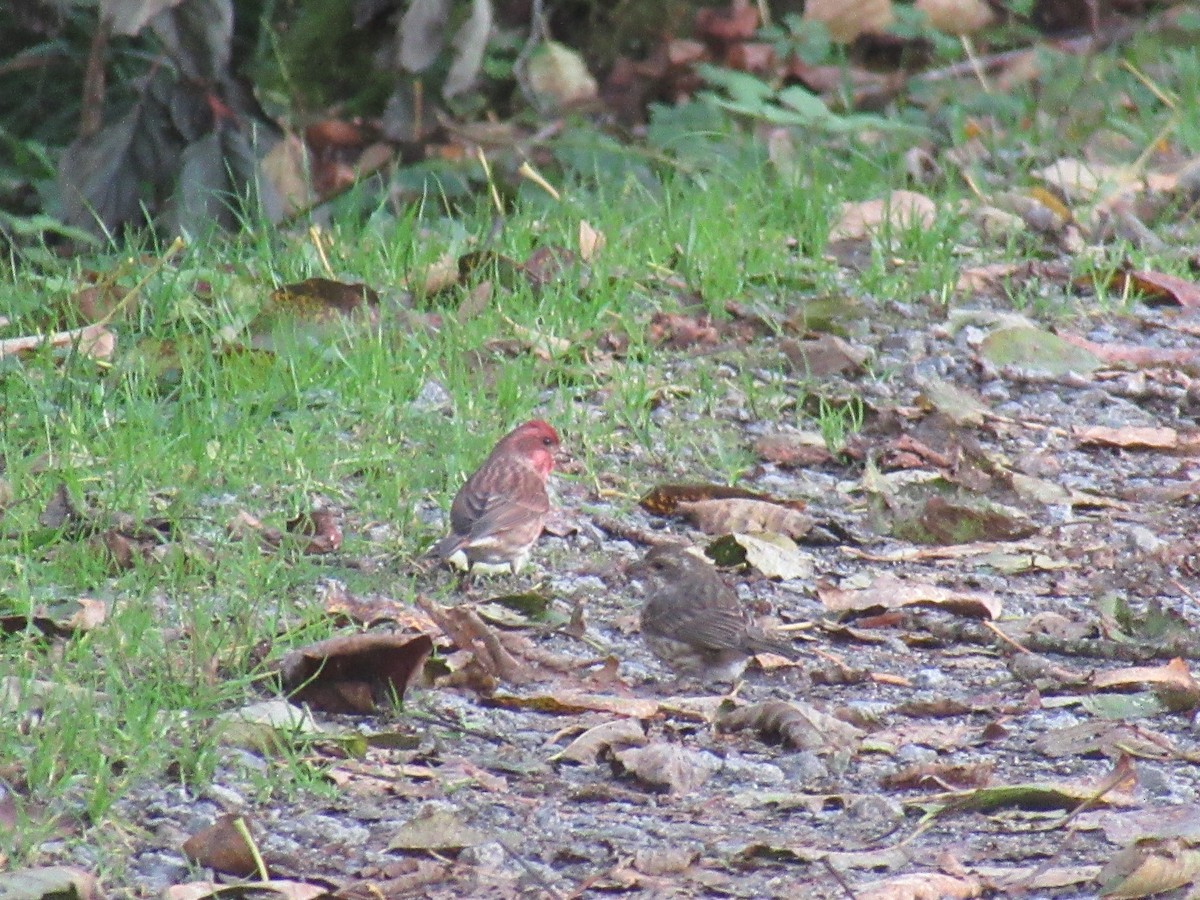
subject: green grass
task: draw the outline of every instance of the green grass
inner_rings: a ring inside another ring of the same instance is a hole
[[[494,250],[519,260],[546,243],[572,247],[580,217],[606,234],[609,245],[589,268],[587,287],[570,278],[537,292],[524,285],[495,293],[487,310],[461,324],[454,319],[460,291],[397,311],[401,283],[445,253],[462,253],[490,230],[490,207],[451,211],[435,197],[399,216],[380,208],[365,221],[346,215],[324,233],[335,278],[368,283],[385,297],[381,325],[278,326],[271,354],[221,355],[210,349],[241,338],[273,288],[324,272],[308,237],[257,229],[242,239],[193,242],[148,281],[134,319],[116,323],[117,355],[104,365],[60,351],[0,362],[0,450],[16,500],[0,521],[0,613],[26,613],[49,601],[94,596],[111,603],[110,619],[96,631],[53,642],[29,631],[0,638],[0,672],[59,685],[44,701],[29,696],[3,717],[22,726],[0,728],[0,776],[30,800],[25,820],[0,851],[10,864],[37,863],[59,813],[83,822],[84,841],[102,846],[123,839],[109,818],[115,800],[146,779],[202,787],[225,756],[210,734],[213,716],[257,698],[263,660],[338,630],[322,611],[316,585],[322,577],[340,577],[354,590],[412,595],[410,561],[440,535],[425,511],[447,505],[464,476],[511,425],[536,414],[558,425],[590,491],[602,485],[629,508],[654,479],[736,481],[756,463],[741,427],[742,418],[802,421],[804,398],[779,361],[736,350],[707,357],[652,348],[645,337],[650,314],[694,303],[721,318],[728,300],[751,301],[785,314],[804,299],[845,296],[944,305],[956,280],[965,229],[953,206],[969,193],[952,175],[927,189],[945,211],[934,226],[886,236],[853,282],[822,254],[837,205],[903,187],[902,144],[800,143],[799,179],[781,180],[751,146],[727,136],[705,135],[719,164],[661,169],[661,185],[617,178],[567,185],[561,204],[524,190]],[[59,481],[97,516],[166,517],[187,537],[185,557],[115,573],[92,543],[46,534],[36,521]],[[162,250],[148,246],[65,263],[46,256],[14,257],[0,279],[0,305],[14,321],[6,335],[45,330],[86,272],[126,268],[118,284],[131,289]],[[386,565],[370,574],[228,537],[224,526],[242,508],[278,528],[320,496],[346,510],[344,557],[378,556]],[[1017,190],[1026,170],[1053,160],[1064,135],[1045,121],[1045,105],[1067,104],[1073,90],[1102,76],[1147,102],[1121,125],[1134,142],[1149,142],[1166,120],[1136,78],[1110,62],[1095,69],[1073,68],[1047,99],[1016,95],[1004,107],[1008,128],[1031,114],[1048,146],[1002,173]],[[514,337],[513,324],[572,342],[571,350],[550,362],[488,350],[489,339]],[[269,761],[267,774],[246,775],[267,795],[313,788],[310,763],[299,756]],[[861,401],[822,402],[814,424],[835,449],[863,422]],[[596,362],[599,337],[609,331],[627,334],[628,355]],[[446,388],[450,415],[413,404],[431,379]],[[1179,103],[1195,101],[1199,68],[1193,58],[1179,69]],[[946,112],[954,135],[975,105],[1004,105],[982,94]],[[1012,158],[1030,139],[1001,127],[988,139]],[[1009,295],[1012,307],[1046,312],[1033,285],[1020,285]],[[974,259],[1023,258],[1027,246],[984,247]],[[1180,123],[1178,137],[1192,146],[1194,123]],[[440,328],[424,327],[422,315],[442,312]]]

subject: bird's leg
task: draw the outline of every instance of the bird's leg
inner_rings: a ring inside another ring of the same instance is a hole
[[[458,593],[465,594],[469,596],[475,593],[474,577],[470,568],[459,571],[456,588]]]
[[[737,698],[737,696],[745,680],[743,675],[738,675],[732,682],[729,692],[723,695],[723,701],[734,702]]]

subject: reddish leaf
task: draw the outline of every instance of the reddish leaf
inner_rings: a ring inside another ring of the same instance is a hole
[[[240,816],[232,814],[225,814],[218,818],[213,824],[190,836],[184,843],[182,849],[184,855],[198,864],[224,873],[243,877],[253,875],[257,869],[253,852],[236,824]]]

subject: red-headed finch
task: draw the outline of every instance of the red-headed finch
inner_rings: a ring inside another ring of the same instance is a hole
[[[557,432],[543,420],[531,420],[521,425],[500,439],[486,460],[468,479],[455,496],[450,511],[451,533],[436,544],[431,551],[460,569],[496,570],[507,568],[515,575],[525,562],[542,531],[550,506],[546,485],[560,442]]]
[[[733,590],[712,566],[678,545],[661,545],[653,548],[631,572],[631,577],[645,582],[647,597],[640,619],[642,637],[650,650],[661,660],[681,674],[696,677],[703,681],[737,681],[751,656],[761,652],[770,652],[792,658],[795,652],[788,643],[771,637],[756,624]]]

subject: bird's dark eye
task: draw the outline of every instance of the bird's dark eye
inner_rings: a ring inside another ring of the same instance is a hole
[[[554,442],[553,439],[547,436],[543,438],[542,442],[544,446],[548,447],[552,446]]]

